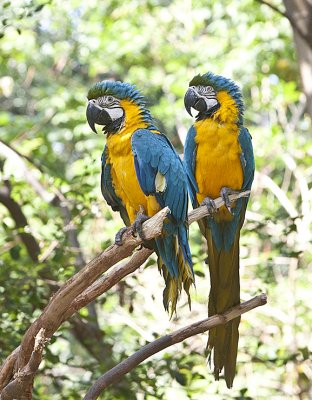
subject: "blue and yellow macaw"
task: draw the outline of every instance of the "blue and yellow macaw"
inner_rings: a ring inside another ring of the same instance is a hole
[[[248,131],[243,125],[243,112],[244,108],[241,93],[237,85],[231,80],[208,72],[203,75],[195,76],[190,83],[184,99],[186,109],[191,115],[191,107],[198,112],[194,125],[189,129],[185,145],[184,160],[189,180],[190,197],[194,208],[202,204],[206,204],[212,216],[199,221],[200,229],[207,242],[211,287],[209,298],[208,312],[209,316],[221,313],[240,303],[239,258],[239,246],[240,230],[244,221],[248,198],[239,198],[233,206],[229,200],[229,194],[250,189],[254,175],[254,158],[251,137]],[[214,360],[214,376],[217,381],[223,368],[227,387],[232,387],[235,374],[238,343],[240,317],[224,325],[210,330],[207,347]],[[216,211],[213,200],[220,196],[224,199],[225,205]]]
[[[95,123],[103,126],[103,131],[107,136],[107,141],[102,156],[102,163],[101,186],[103,196],[112,209],[119,212],[124,222],[128,226],[133,223],[133,230],[142,235],[141,224],[147,217],[151,217],[167,205],[171,211],[164,224],[164,235],[154,240],[152,245],[158,256],[158,266],[164,277],[166,285],[163,296],[165,310],[171,309],[171,315],[176,309],[177,300],[183,287],[187,294],[190,305],[189,289],[194,280],[191,255],[188,242],[188,229],[187,220],[188,198],[187,178],[182,162],[167,137],[161,133],[153,124],[151,114],[145,106],[144,98],[131,84],[114,81],[103,81],[94,85],[89,91],[88,96],[87,119],[91,128],[96,132]],[[116,243],[121,244],[122,230],[116,237]]]

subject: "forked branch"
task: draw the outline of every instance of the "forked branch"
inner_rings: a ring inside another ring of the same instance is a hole
[[[149,256],[153,251],[144,249],[134,255],[131,260],[121,266],[116,267],[102,278],[99,277],[114,265],[132,254],[135,248],[142,244],[141,237],[133,237],[130,227],[123,236],[123,242],[121,246],[112,245],[99,255],[92,260],[61,287],[50,300],[48,304],[38,319],[34,321],[25,334],[21,344],[7,359],[0,369],[0,390],[4,388],[12,378],[15,372],[22,369],[27,365],[34,350],[35,338],[42,327],[45,331],[45,336],[48,340],[67,318],[69,318],[78,310],[88,304],[101,294],[105,292],[127,275],[135,271]],[[161,234],[163,224],[170,210],[166,207],[159,212],[143,224],[143,232],[147,240],[153,239]],[[205,205],[197,209],[192,211],[189,215],[189,224],[204,217],[210,213]],[[239,198],[248,196],[250,192],[247,191],[239,194],[230,195],[230,200],[234,201]],[[224,203],[222,198],[217,198],[215,201],[217,208],[221,207]]]

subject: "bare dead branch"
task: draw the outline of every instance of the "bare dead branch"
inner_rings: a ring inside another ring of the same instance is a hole
[[[241,304],[222,314],[213,316],[201,321],[194,323],[164,336],[146,345],[133,354],[100,377],[91,387],[84,398],[84,400],[94,400],[98,398],[102,391],[111,385],[119,381],[122,377],[149,357],[157,353],[166,348],[197,334],[205,332],[214,327],[225,324],[229,321],[259,306],[266,304],[267,300],[265,293]]]

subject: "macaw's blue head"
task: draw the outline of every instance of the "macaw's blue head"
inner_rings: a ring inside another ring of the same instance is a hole
[[[185,107],[188,113],[192,116],[191,109],[192,108],[199,112],[195,119],[200,120],[210,118],[224,122],[227,122],[239,124],[243,124],[243,115],[244,107],[241,92],[238,86],[231,80],[222,76],[215,75],[210,72],[205,74],[196,76],[190,81],[189,86],[184,98]]]
[[[92,130],[96,133],[95,124],[103,126],[103,132],[109,135],[117,133],[130,123],[134,125],[138,125],[142,128],[149,126],[151,123],[151,117],[149,112],[145,107],[144,97],[140,93],[132,84],[116,81],[106,80],[95,84],[88,92],[88,104],[86,114],[88,122]]]

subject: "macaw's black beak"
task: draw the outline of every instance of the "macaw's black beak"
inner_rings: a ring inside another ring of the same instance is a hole
[[[198,95],[194,90],[193,88],[189,88],[186,93],[184,99],[184,101],[185,107],[188,113],[192,116],[191,109],[192,108],[200,112],[206,112],[207,110],[207,105],[204,99],[198,96]]]
[[[106,126],[111,124],[112,120],[110,116],[106,111],[95,104],[93,100],[90,100],[87,107],[86,114],[87,120],[92,130],[96,133],[95,124]]]

